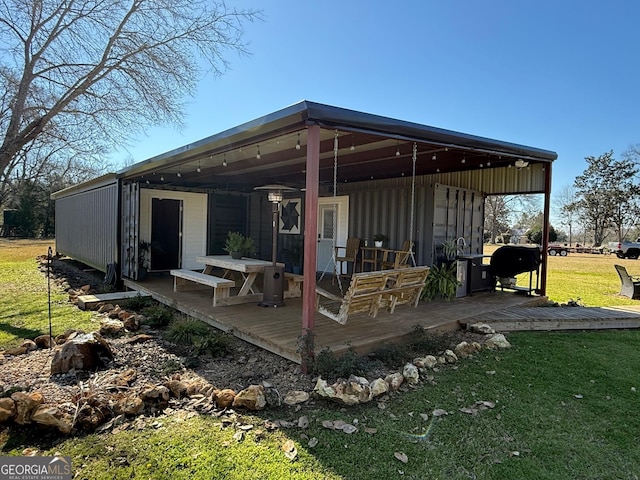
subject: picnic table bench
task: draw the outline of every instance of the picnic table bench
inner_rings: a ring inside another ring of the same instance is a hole
[[[217,306],[225,304],[227,303],[223,300],[230,297],[230,289],[235,286],[235,282],[231,280],[203,273],[185,269],[173,269],[169,272],[174,276],[174,292],[178,290],[178,286],[184,285],[188,282],[191,282],[213,287],[213,306]]]

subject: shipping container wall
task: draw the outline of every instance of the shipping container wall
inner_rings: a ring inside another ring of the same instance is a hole
[[[118,190],[117,182],[108,185],[55,199],[56,251],[104,272],[108,269],[106,265],[118,261]]]

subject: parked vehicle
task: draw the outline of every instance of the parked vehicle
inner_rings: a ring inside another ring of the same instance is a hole
[[[618,258],[638,259],[640,256],[640,242],[631,242],[626,240],[616,245],[615,253]]]
[[[567,256],[569,252],[569,248],[565,246],[557,244],[553,244],[555,245],[549,245],[547,249],[547,252],[549,256],[554,256],[558,255],[563,256]]]

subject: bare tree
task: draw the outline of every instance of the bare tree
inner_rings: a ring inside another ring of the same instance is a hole
[[[576,225],[578,216],[578,204],[576,200],[575,190],[573,185],[565,185],[555,196],[553,203],[558,212],[560,219],[560,223],[567,226],[569,231],[568,234],[569,246],[572,246],[573,227]]]
[[[183,98],[194,93],[199,79],[204,72],[220,75],[229,67],[225,55],[230,52],[247,53],[242,38],[244,24],[259,17],[259,11],[231,9],[221,0],[0,0],[0,182],[8,182],[17,168],[18,176],[27,175],[26,169],[42,169],[42,157],[53,161],[73,157],[76,165],[89,158],[95,161],[115,144],[125,144],[133,136],[151,125],[180,123],[183,113]]]

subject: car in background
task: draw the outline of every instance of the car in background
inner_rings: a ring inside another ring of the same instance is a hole
[[[558,255],[563,256],[567,256],[569,252],[569,248],[565,246],[558,244],[552,244],[548,246],[547,250],[547,254],[550,256],[554,256]]]

